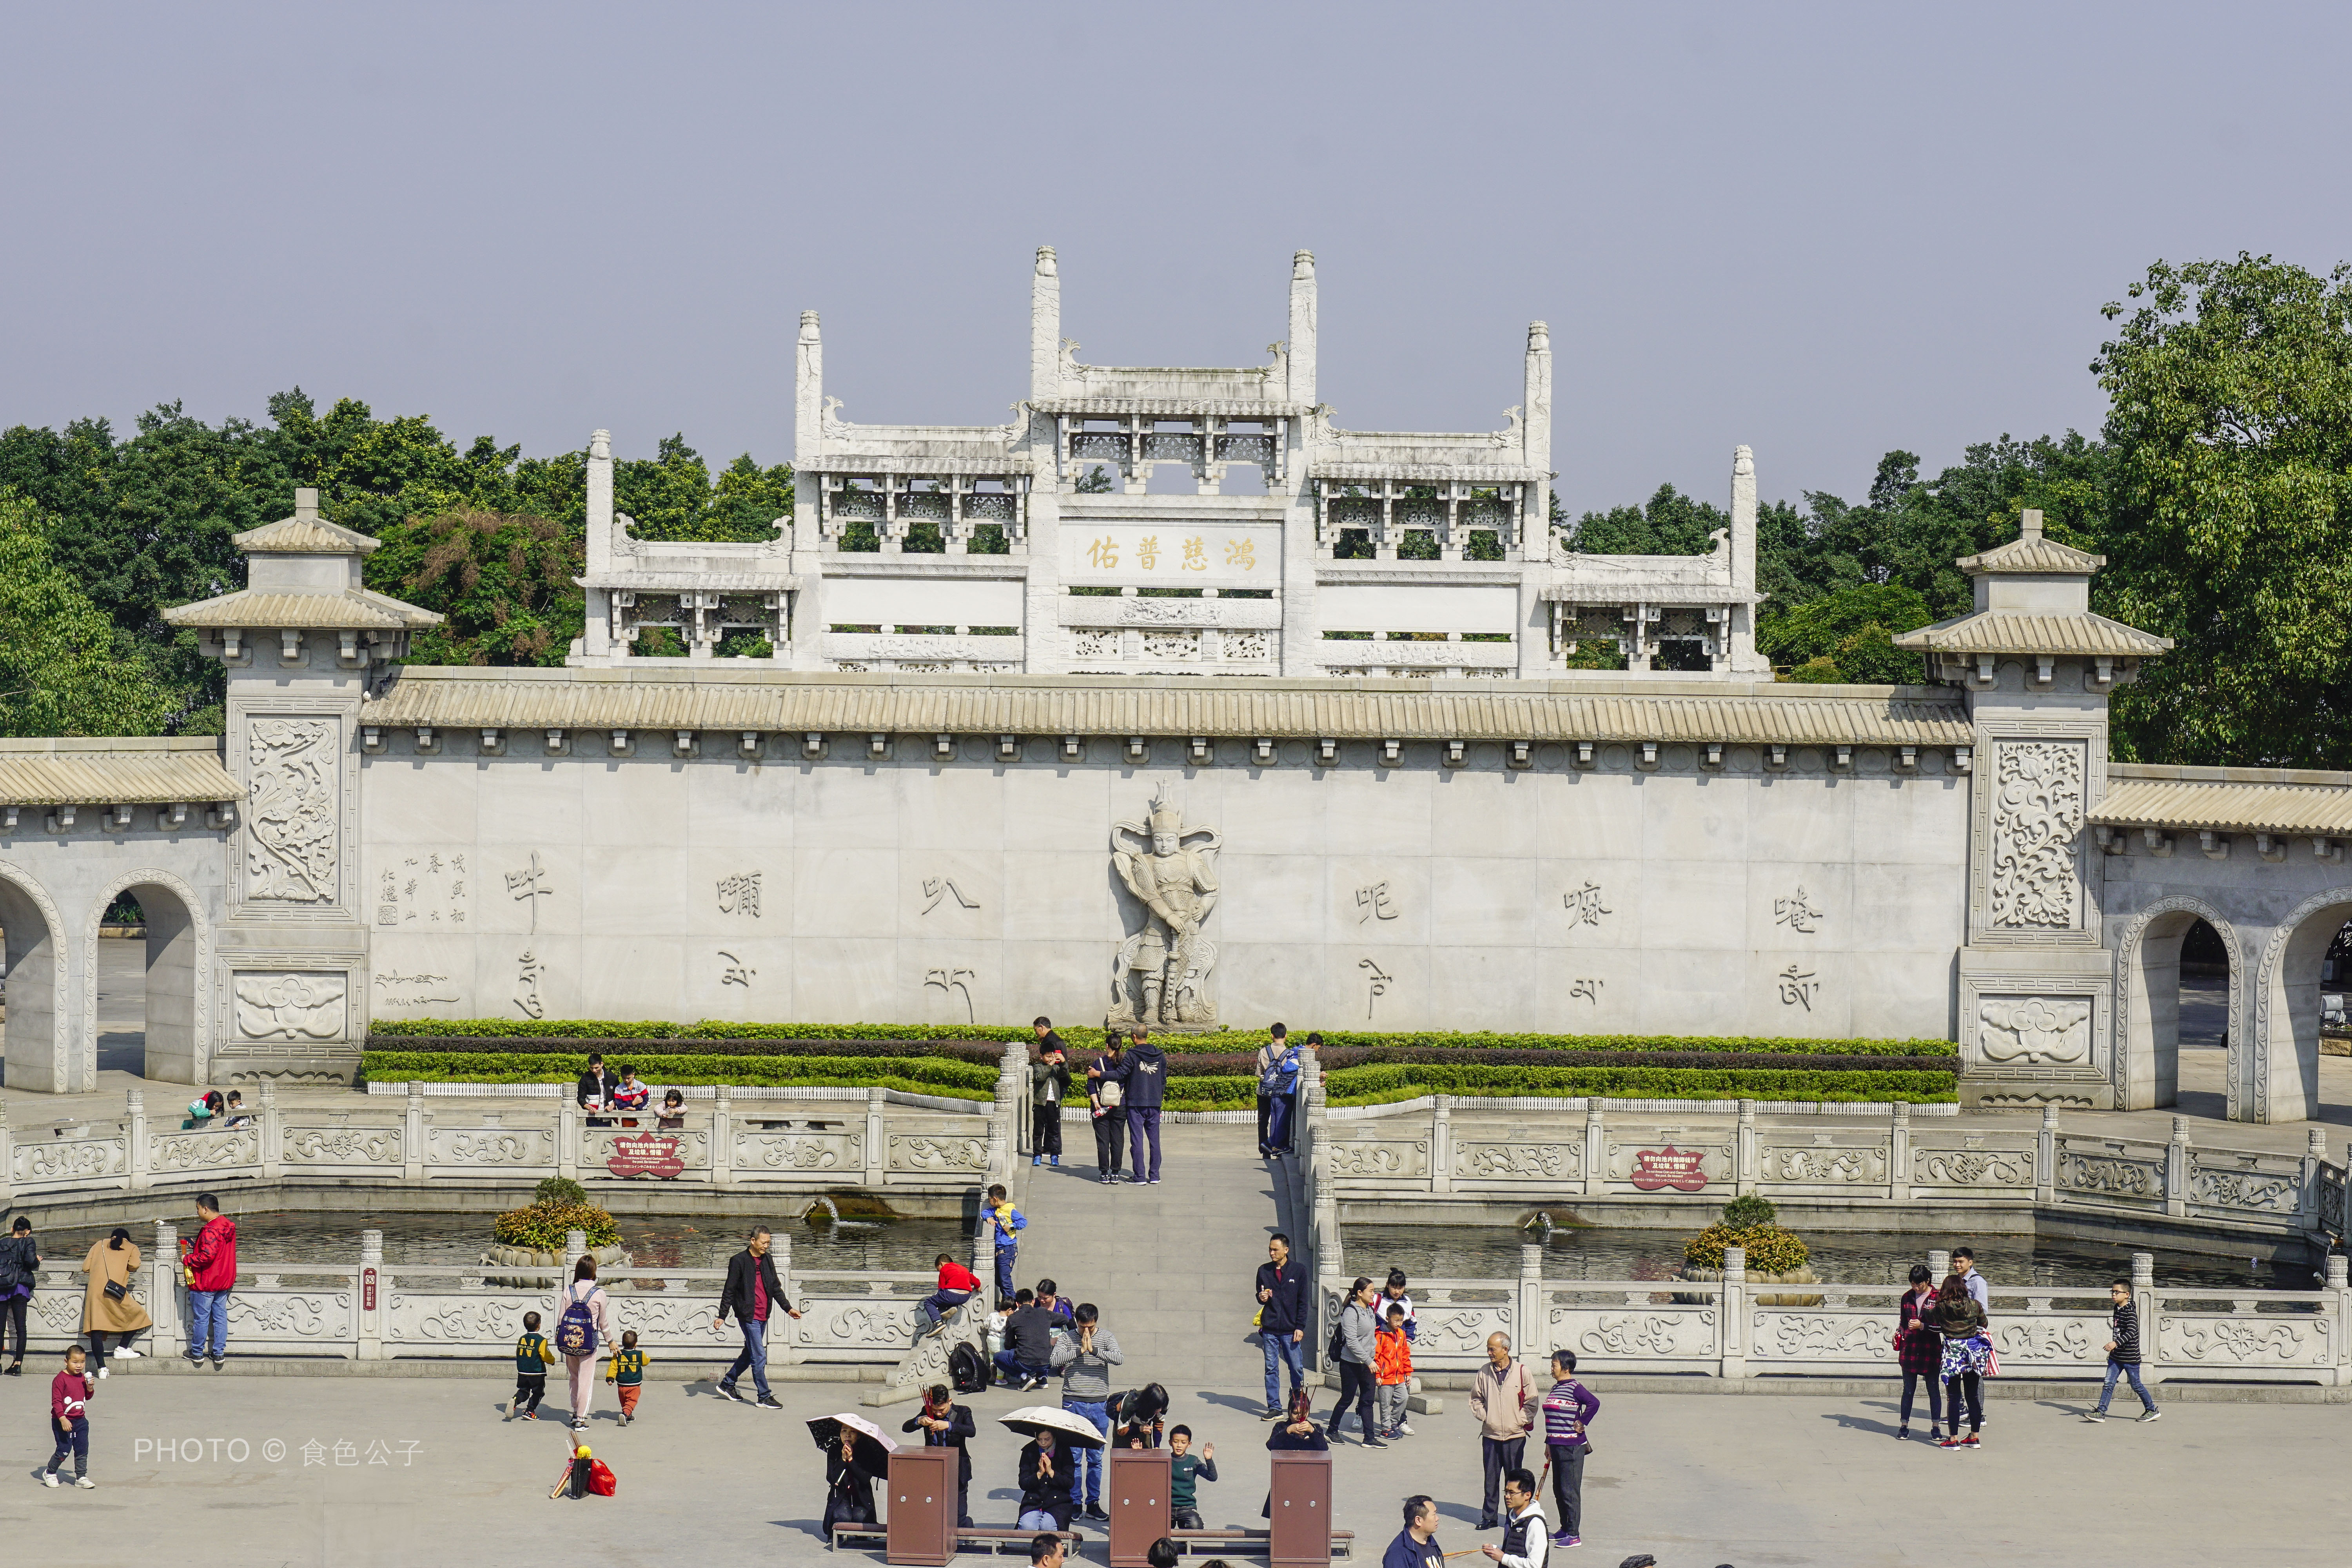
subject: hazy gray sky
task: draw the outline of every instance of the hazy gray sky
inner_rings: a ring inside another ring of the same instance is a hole
[[[2104,403],[2085,367],[2105,334],[2098,311],[2154,260],[2265,251],[2322,269],[2352,254],[2340,120],[2349,15],[2342,5],[1683,6],[1191,4],[1176,6],[434,5],[11,6],[0,20],[2,426],[134,413],[172,397],[213,420],[293,384],[544,452],[575,447],[599,425],[632,457],[677,429],[709,457],[791,454],[791,340],[803,307],[824,312],[829,384],[852,420],[996,421],[1024,390],[1027,279],[1035,244],[1060,249],[1066,331],[1093,363],[1246,364],[1283,332],[1289,253],[1314,248],[1321,281],[1320,394],[1347,428],[1491,429],[1517,401],[1525,323],[1548,319],[1558,357],[1554,461],[1572,509],[1638,500],[1666,479],[1720,501],[1735,442],[1753,444],[1766,496],[1862,491],[1882,450],[1906,446],[1937,468],[1975,439],[2098,426]]]

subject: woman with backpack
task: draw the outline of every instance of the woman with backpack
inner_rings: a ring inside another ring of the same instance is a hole
[[[553,1347],[564,1356],[569,1382],[573,1430],[586,1430],[592,1404],[599,1344],[612,1338],[608,1297],[597,1281],[597,1266],[593,1254],[583,1254],[575,1265],[572,1279],[557,1300]]]
[[[1939,1440],[1939,1447],[1979,1447],[1982,1420],[1981,1379],[1989,1364],[1990,1346],[1986,1334],[1988,1321],[1985,1310],[1971,1296],[1961,1274],[1948,1276],[1939,1289],[1934,1321],[1940,1339],[1940,1372],[1943,1378],[1947,1436]],[[1964,1394],[1970,1429],[1966,1438],[1958,1436]]]
[[[5,1375],[19,1376],[26,1345],[27,1312],[41,1260],[32,1225],[27,1215],[16,1215],[8,1238],[0,1241],[0,1341],[5,1341],[13,1325],[13,1353]]]
[[[1262,1048],[1258,1057],[1258,1096],[1261,1132],[1259,1149],[1260,1157],[1271,1157],[1288,1149],[1292,1140],[1291,1126],[1300,1068],[1299,1048],[1288,1043],[1286,1030]]]

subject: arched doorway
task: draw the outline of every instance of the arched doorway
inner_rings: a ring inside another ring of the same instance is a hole
[[[2224,1048],[2237,1040],[2239,944],[2232,926],[2215,910],[2196,898],[2174,897],[2161,900],[2136,917],[2118,949],[2115,1005],[2118,1047],[2114,1065],[2116,1102],[2124,1110],[2145,1110],[2181,1103],[2180,1055],[2184,1046],[2192,1050]],[[2191,1078],[2213,1085],[2192,1092],[2192,1098],[2211,1097],[2210,1113],[2235,1112],[2234,1076],[2225,1060],[2219,1073],[2194,1072]]]
[[[37,881],[14,866],[0,861],[0,936],[5,936],[5,1088],[19,1091],[67,1093],[88,1086],[77,1080],[79,1064],[71,1058],[66,1013],[68,998],[66,942],[56,905]]]
[[[2317,1120],[2319,1113],[2319,1037],[2326,961],[2352,917],[2352,887],[2307,899],[2281,922],[2265,948],[2257,979],[2252,1047],[2245,1075],[2248,1108],[2242,1119],[2266,1122]]]
[[[94,1086],[99,1070],[121,1070],[152,1079],[193,1085],[207,1081],[210,1019],[198,988],[210,969],[209,933],[194,892],[174,875],[147,868],[124,875],[97,903],[89,931],[84,1016],[89,1022],[87,1068]],[[135,915],[142,935],[117,941],[102,934],[110,914]]]

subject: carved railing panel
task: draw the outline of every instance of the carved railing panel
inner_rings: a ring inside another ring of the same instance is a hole
[[[753,1180],[861,1173],[864,1165],[864,1134],[857,1132],[836,1132],[738,1131],[731,1137],[733,1168],[740,1176]]]
[[[2172,1375],[2199,1375],[2232,1380],[2307,1381],[2315,1371],[2336,1367],[2340,1359],[2336,1321],[2326,1297],[2314,1293],[2267,1292],[2263,1298],[2270,1302],[2305,1301],[2322,1304],[2322,1310],[2301,1313],[2261,1312],[2258,1301],[2245,1301],[2231,1312],[2159,1310],[2156,1322],[2156,1350],[2158,1358]]]
[[[1471,1141],[1457,1140],[1453,1146],[1452,1174],[1456,1190],[1485,1181],[1517,1186],[1529,1181],[1579,1182],[1583,1174],[1583,1145],[1580,1140],[1538,1142]]]
[[[1759,1184],[1767,1189],[1790,1187],[1818,1188],[1835,1193],[1885,1186],[1891,1148],[1885,1140],[1870,1141],[1864,1137],[1822,1133],[1801,1142],[1780,1137],[1759,1143],[1757,1173]]]
[[[2004,1140],[1998,1135],[1967,1134],[1936,1134],[1932,1141],[1915,1131],[1910,1153],[1909,1184],[1915,1188],[1990,1193],[2003,1191],[2030,1196],[2034,1186],[2035,1149],[2030,1140]]]
[[[556,1133],[553,1128],[523,1126],[472,1127],[436,1126],[427,1128],[424,1136],[425,1165],[495,1172],[552,1171],[557,1165]]]
[[[2253,1217],[2292,1221],[2302,1212],[2304,1179],[2301,1162],[2292,1156],[2232,1153],[2190,1148],[2188,1157],[2186,1198],[2192,1213],[2218,1217]]]
[[[2160,1209],[2167,1198],[2165,1146],[2125,1140],[2061,1136],[2057,1143],[2053,1185],[2061,1201],[2070,1199],[2109,1205]]]
[[[1404,1181],[1421,1184],[1423,1191],[1430,1173],[1430,1138],[1355,1136],[1336,1137],[1328,1145],[1330,1174],[1338,1182],[1375,1181],[1389,1184]]]
[[[404,1128],[400,1125],[283,1125],[280,1130],[279,1161],[289,1169],[309,1174],[331,1168],[374,1173],[388,1166],[396,1172],[404,1160]]]
[[[1578,1355],[1580,1371],[1713,1369],[1720,1357],[1718,1314],[1714,1306],[1628,1305],[1614,1308],[1554,1304],[1548,1309],[1551,1347],[1570,1349]]]
[[[129,1174],[129,1139],[127,1135],[16,1142],[12,1145],[12,1182],[16,1192],[96,1184],[113,1184],[109,1179]]]
[[[152,1132],[149,1138],[147,1173],[150,1181],[169,1181],[184,1178],[204,1178],[217,1173],[257,1169],[261,1163],[261,1130],[257,1127],[222,1131]]]
[[[985,1135],[942,1132],[931,1133],[890,1133],[887,1137],[887,1171],[894,1173],[907,1172],[934,1174],[961,1173],[983,1177],[988,1168],[988,1141]]]
[[[230,1292],[226,1308],[228,1336],[237,1353],[349,1354],[356,1340],[356,1291],[347,1271],[285,1266],[285,1274],[343,1274],[341,1282],[312,1288],[240,1288]]]

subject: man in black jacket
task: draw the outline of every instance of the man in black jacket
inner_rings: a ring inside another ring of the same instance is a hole
[[[1260,1303],[1259,1337],[1264,1356],[1266,1406],[1263,1419],[1281,1419],[1287,1406],[1279,1402],[1278,1362],[1287,1362],[1290,1393],[1294,1399],[1304,1384],[1304,1330],[1309,1321],[1308,1287],[1303,1268],[1291,1258],[1288,1237],[1277,1232],[1269,1239],[1269,1262],[1256,1270],[1255,1295]]]
[[[593,1111],[609,1108],[618,1086],[618,1079],[606,1068],[602,1054],[591,1054],[586,1070],[579,1078],[576,1088],[576,1102],[582,1109]],[[610,1120],[592,1114],[585,1124],[591,1127],[611,1126]]]
[[[772,1234],[764,1226],[751,1230],[745,1249],[730,1258],[715,1324],[722,1330],[730,1310],[735,1315],[743,1336],[743,1348],[717,1386],[720,1394],[773,1411],[782,1408],[771,1393],[765,1374],[767,1357],[766,1331],[772,1311],[795,1320],[802,1316],[788,1301],[771,1254]],[[751,1370],[757,1391],[757,1401],[749,1400],[737,1390],[737,1381],[747,1366]]]
[[[926,1389],[924,1408],[902,1425],[902,1432],[922,1431],[924,1447],[950,1447],[958,1450],[958,1526],[961,1529],[973,1528],[967,1502],[972,1467],[966,1441],[976,1435],[975,1420],[968,1407],[952,1402],[950,1388],[941,1384]]]
[[[1131,1145],[1129,1182],[1139,1184],[1158,1184],[1160,1179],[1160,1122],[1167,1065],[1161,1049],[1150,1042],[1148,1029],[1139,1028],[1133,1034],[1133,1044],[1122,1060],[1119,1079]],[[1149,1163],[1146,1159],[1147,1134],[1149,1139]]]

